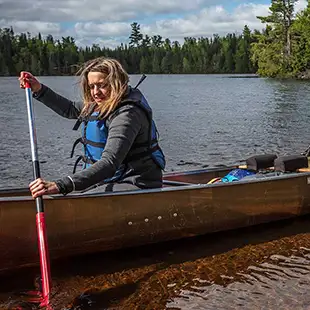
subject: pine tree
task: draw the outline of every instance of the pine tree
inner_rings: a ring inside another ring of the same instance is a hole
[[[299,0],[272,0],[271,5],[269,9],[272,13],[266,17],[257,17],[264,23],[271,24],[274,28],[274,30],[277,35],[278,39],[283,45],[283,51],[286,58],[290,57],[291,53],[291,27],[293,23],[294,5]]]
[[[271,15],[264,17],[258,17],[262,22],[267,24],[266,28],[262,33],[257,36],[257,42],[252,44],[252,58],[253,62],[258,64],[258,73],[262,75],[273,77],[283,77],[292,75],[292,28],[294,21],[294,6],[297,0],[272,0],[270,8]]]
[[[135,22],[131,24],[131,28],[132,28],[130,37],[130,41],[129,45],[132,47],[139,47],[143,39],[143,35],[140,31],[140,25],[136,22]]]
[[[247,73],[251,72],[251,61],[250,56],[251,32],[248,26],[246,24],[245,26],[241,38],[239,38],[238,43],[235,61],[236,61],[236,72],[239,73]]]

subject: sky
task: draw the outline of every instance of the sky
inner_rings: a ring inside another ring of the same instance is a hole
[[[140,24],[142,34],[159,35],[172,41],[178,40],[181,44],[186,36],[197,37],[209,37],[214,34],[225,35],[233,32],[240,33],[245,25],[249,26],[251,30],[264,28],[264,25],[255,16],[267,16],[271,0],[99,0],[0,0],[0,28],[12,26],[16,33],[29,32],[34,36],[40,32],[43,36],[50,34],[57,38],[72,36],[79,46],[89,46],[93,44],[113,48],[123,43],[129,43],[128,39],[131,32],[131,23],[136,22]],[[297,12],[306,7],[308,0],[299,0],[295,8]]]

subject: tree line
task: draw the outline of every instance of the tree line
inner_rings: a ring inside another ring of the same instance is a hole
[[[111,57],[119,60],[130,74],[140,73],[159,74],[199,74],[222,73],[257,73],[263,76],[278,77],[304,77],[310,69],[310,0],[306,9],[295,16],[294,11],[296,0],[271,0],[270,15],[265,17],[257,17],[267,26],[261,31],[251,30],[246,24],[241,34],[231,33],[221,37],[215,33],[212,37],[185,37],[183,44],[158,35],[150,36],[141,32],[140,25],[136,22],[132,23],[129,44],[121,44],[113,49],[100,46],[96,44],[84,48],[77,46],[74,38],[70,36],[56,39],[51,35],[43,38],[40,33],[34,37],[29,33],[15,34],[13,28],[0,28],[0,74],[5,76],[16,75],[23,70],[30,71],[36,75],[70,75],[75,74],[80,65],[90,59],[101,56]]]
[[[0,29],[0,75],[15,75],[22,70],[26,70],[38,75],[67,75],[75,73],[77,68],[87,60],[100,56],[112,57],[118,59],[124,66],[129,73],[179,74],[185,73],[248,73],[257,71],[250,60],[250,45],[255,39],[249,28],[245,26],[242,35],[228,34],[224,37],[215,35],[211,38],[202,38],[186,37],[182,45],[177,41],[171,42],[168,38],[164,39],[159,35],[149,36],[141,33],[139,23],[131,23],[132,30],[129,38],[130,44],[122,44],[114,49],[107,48],[94,44],[89,47],[82,48],[77,46],[73,37],[65,37],[55,40],[51,34],[43,39],[41,34],[32,37],[30,33],[15,34],[12,28]]]

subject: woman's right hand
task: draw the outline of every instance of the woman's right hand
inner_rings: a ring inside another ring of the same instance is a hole
[[[19,80],[20,86],[21,88],[25,88],[26,81],[27,82],[30,84],[30,85],[32,92],[38,92],[41,88],[42,87],[40,82],[30,73],[25,71],[22,71],[20,74]]]
[[[59,189],[56,183],[54,182],[46,181],[40,177],[29,184],[30,191],[33,198],[36,198],[43,195],[54,194],[59,194]]]

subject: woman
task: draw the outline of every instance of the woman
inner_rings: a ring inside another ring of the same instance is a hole
[[[29,187],[33,198],[47,194],[56,194],[60,193],[65,195],[73,191],[88,190],[88,193],[96,191],[114,191],[131,190],[145,188],[157,188],[162,186],[162,171],[165,167],[165,159],[162,151],[158,144],[156,126],[152,118],[152,112],[145,98],[139,90],[128,85],[129,77],[119,62],[113,59],[103,58],[97,58],[86,63],[80,71],[80,80],[83,96],[83,104],[73,102],[61,96],[39,82],[34,76],[27,72],[21,72],[19,80],[22,89],[27,81],[30,85],[35,99],[40,101],[60,115],[70,119],[78,119],[74,129],[82,126],[82,137],[75,142],[72,151],[73,156],[75,145],[82,143],[84,147],[84,154],[77,159],[75,169],[79,161],[83,161],[85,169],[70,176],[66,176],[56,181],[47,181],[40,178],[30,183]]]

